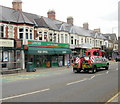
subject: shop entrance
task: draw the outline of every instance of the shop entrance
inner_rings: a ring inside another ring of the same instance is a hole
[[[34,59],[34,63],[37,68],[41,67],[45,68],[46,67],[47,57],[48,56],[35,55]]]

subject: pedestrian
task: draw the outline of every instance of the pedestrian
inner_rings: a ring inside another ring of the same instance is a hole
[[[70,58],[67,63],[67,66],[69,69],[70,65]]]

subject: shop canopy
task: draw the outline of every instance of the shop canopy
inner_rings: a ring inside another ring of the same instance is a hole
[[[29,47],[27,53],[26,51],[27,54],[40,55],[44,55],[57,54],[71,54],[71,49],[67,48],[57,48],[43,47]]]

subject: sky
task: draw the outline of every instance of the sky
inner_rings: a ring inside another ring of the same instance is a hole
[[[91,30],[95,30],[93,29],[99,28],[101,29],[101,33],[116,33],[118,36],[118,3],[120,0],[22,0],[23,4],[22,5],[22,9],[24,12],[33,13],[42,16],[47,17],[47,14],[48,10],[55,10],[56,14],[56,19],[62,21],[66,22],[67,21],[67,17],[72,16],[74,19],[74,25],[83,27],[83,23],[88,22],[90,31]],[[8,7],[12,7],[12,1],[14,0],[0,0],[0,5],[6,6]]]

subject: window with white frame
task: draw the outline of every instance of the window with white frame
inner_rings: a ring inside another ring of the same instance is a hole
[[[68,36],[69,35],[65,34],[65,43],[68,43]]]
[[[91,37],[90,39],[90,45],[91,43]]]
[[[100,41],[100,45],[102,45],[102,41]]]
[[[30,32],[30,39],[33,39],[33,29],[31,27]]]
[[[64,37],[62,33],[61,36],[61,43],[64,43]]]
[[[53,42],[57,42],[56,35],[56,33],[54,33],[53,36]]]
[[[42,31],[39,31],[38,36],[39,40],[42,40]]]
[[[49,37],[50,42],[52,42],[52,32],[51,34],[50,32]]]
[[[3,25],[1,26],[0,27],[0,37],[4,37],[4,25]]]
[[[60,43],[59,33],[58,36],[58,43]]]
[[[27,27],[25,30],[26,39],[29,39],[29,29]]]
[[[79,45],[79,40],[77,40],[77,45]]]
[[[81,43],[83,43],[83,38],[81,38]]]
[[[24,32],[24,28],[22,27],[20,27],[19,30],[19,39],[23,39]]]
[[[73,44],[73,36],[71,36],[71,44]]]
[[[14,38],[14,27],[10,25],[9,27],[8,25],[8,37],[10,38]]]
[[[47,32],[45,30],[44,35],[44,40],[48,39],[47,38]]]

